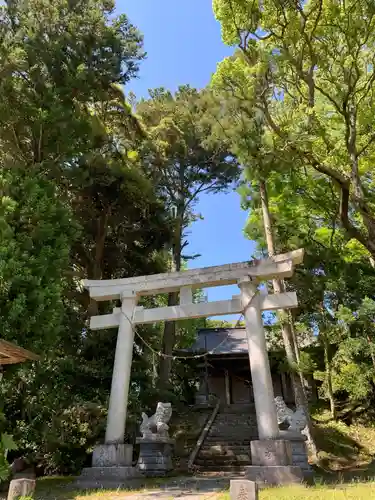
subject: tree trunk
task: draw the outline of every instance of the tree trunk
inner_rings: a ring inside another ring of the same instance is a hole
[[[168,390],[170,383],[170,376],[172,365],[172,361],[173,349],[175,344],[176,334],[176,323],[172,321],[165,321],[162,342],[162,353],[167,357],[160,357],[159,368],[159,388],[164,390]],[[173,292],[168,295],[168,306],[178,305],[178,292]]]
[[[327,388],[328,397],[330,404],[331,419],[335,420],[337,419],[335,403],[333,392],[332,381],[332,365],[329,352],[329,342],[325,335],[321,333],[323,337],[324,359],[326,376]]]
[[[170,383],[170,377],[172,366],[172,357],[176,339],[176,323],[173,321],[166,321],[164,324],[164,328],[162,340],[162,352],[166,357],[162,356],[160,357],[159,368],[159,388],[163,390],[168,390]],[[172,261],[171,270],[172,272],[181,270],[182,236],[183,228],[184,206],[180,203],[177,208],[175,234],[172,249]],[[173,306],[179,304],[179,295],[177,292],[168,293],[168,306]]]
[[[307,436],[311,451],[315,458],[317,455],[317,450],[313,435],[313,429],[306,396],[303,386],[301,378],[296,372],[296,366],[298,366],[299,355],[297,353],[297,345],[293,334],[294,332],[289,321],[290,317],[287,311],[281,311],[279,318],[281,322],[282,335],[288,364],[290,369],[290,374],[295,397],[296,405],[304,408],[307,420]],[[262,180],[260,183],[260,192],[264,227],[269,256],[275,255],[275,248],[273,236],[272,225],[268,202],[266,183]],[[285,289],[284,281],[276,278],[273,282],[273,288],[275,293],[283,293]]]
[[[98,280],[102,279],[102,268],[104,252],[106,236],[107,236],[108,215],[110,214],[106,210],[97,220],[97,230],[95,244],[95,253],[91,272],[89,278],[90,279]],[[93,316],[98,315],[98,302],[90,298],[90,302],[88,308],[88,312],[89,316]]]
[[[375,357],[373,344],[371,340],[369,335],[367,335],[367,341],[369,346],[371,359],[372,361],[374,372],[375,375]]]

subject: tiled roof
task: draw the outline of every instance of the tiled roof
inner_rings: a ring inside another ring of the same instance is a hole
[[[238,328],[225,328],[201,329],[198,331],[196,340],[190,348],[184,349],[185,352],[196,353],[201,353],[208,352],[213,355],[236,354],[244,354],[248,353],[248,346],[246,334],[246,330],[243,326]],[[305,348],[314,345],[316,341],[314,338],[310,337],[302,340],[300,347]],[[280,350],[277,345],[269,344],[269,350],[274,351]]]
[[[198,331],[197,338],[194,344],[185,351],[192,352],[209,352],[213,351],[212,354],[248,353],[248,348],[245,328],[218,328],[216,329],[202,329]]]

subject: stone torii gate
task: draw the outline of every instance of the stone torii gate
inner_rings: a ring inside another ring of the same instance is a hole
[[[112,314],[93,316],[90,323],[91,329],[118,328],[118,332],[106,429],[105,444],[97,447],[93,455],[93,467],[120,467],[119,477],[131,477],[132,446],[124,444],[125,431],[134,337],[134,328],[137,324],[154,323],[160,321],[174,321],[191,318],[243,313],[245,318],[249,352],[249,357],[259,438],[259,443],[272,441],[281,443],[278,424],[270,369],[261,311],[293,308],[298,306],[296,294],[292,292],[273,294],[263,294],[258,291],[258,287],[261,282],[276,278],[287,278],[292,276],[295,266],[303,261],[303,249],[265,259],[177,272],[110,280],[85,280],[84,285],[89,291],[91,298],[98,301],[121,300],[121,308],[114,308]],[[200,303],[192,303],[192,289],[220,286],[238,284],[241,293],[228,300]],[[147,309],[136,305],[141,296],[166,293],[179,291],[180,305]],[[267,459],[260,459],[259,465],[268,465]],[[269,446],[264,454],[269,457]],[[285,465],[282,458],[280,463],[274,465]]]

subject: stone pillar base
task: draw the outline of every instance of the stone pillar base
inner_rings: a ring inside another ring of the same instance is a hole
[[[110,467],[125,466],[132,467],[133,450],[133,446],[128,444],[104,444],[102,445],[98,445],[94,447],[92,459],[92,467]]]
[[[76,482],[76,486],[81,489],[97,489],[101,488],[108,489],[126,488],[138,479],[141,477],[138,471],[135,467],[118,466],[116,467],[98,467],[84,468],[81,473]]]
[[[277,440],[257,440],[251,441],[251,463],[255,466],[287,466],[292,465],[292,448],[289,441],[279,439]]]
[[[105,444],[96,446],[93,451],[92,462],[92,467],[83,469],[81,474],[78,478],[76,484],[78,488],[87,489],[105,488],[112,489],[129,486],[132,480],[140,477],[138,470],[132,466],[133,446],[126,444]]]
[[[308,461],[308,454],[306,446],[307,437],[299,432],[291,431],[285,430],[287,431],[280,431],[280,437],[286,440],[290,441],[291,446],[292,450],[292,465],[297,466],[301,468],[305,478],[310,478],[313,474],[313,470]]]
[[[245,474],[245,478],[255,482],[259,485],[267,486],[268,485],[280,485],[301,483],[303,480],[303,475],[300,467],[292,466],[244,466]]]
[[[164,476],[173,470],[172,456],[175,440],[166,437],[152,436],[148,437],[137,438],[136,442],[140,445],[140,452],[137,467],[140,473],[141,473],[147,477],[159,477]]]

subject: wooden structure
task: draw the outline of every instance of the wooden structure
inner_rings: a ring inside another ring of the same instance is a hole
[[[225,405],[246,405],[254,402],[254,397],[249,364],[247,335],[245,326],[235,328],[205,328],[198,330],[196,340],[193,345],[189,348],[178,351],[176,355],[192,356],[207,353],[205,357],[198,360],[199,377],[200,381],[196,396],[196,404],[207,404],[210,400],[210,395],[214,395]],[[281,395],[287,404],[294,405],[294,396],[291,381],[289,374],[279,371],[271,354],[275,349],[268,349],[272,382],[275,397]],[[186,363],[192,362],[187,358]]]
[[[39,359],[39,356],[10,342],[0,339],[0,366],[5,365],[20,363],[30,360],[35,361]]]

